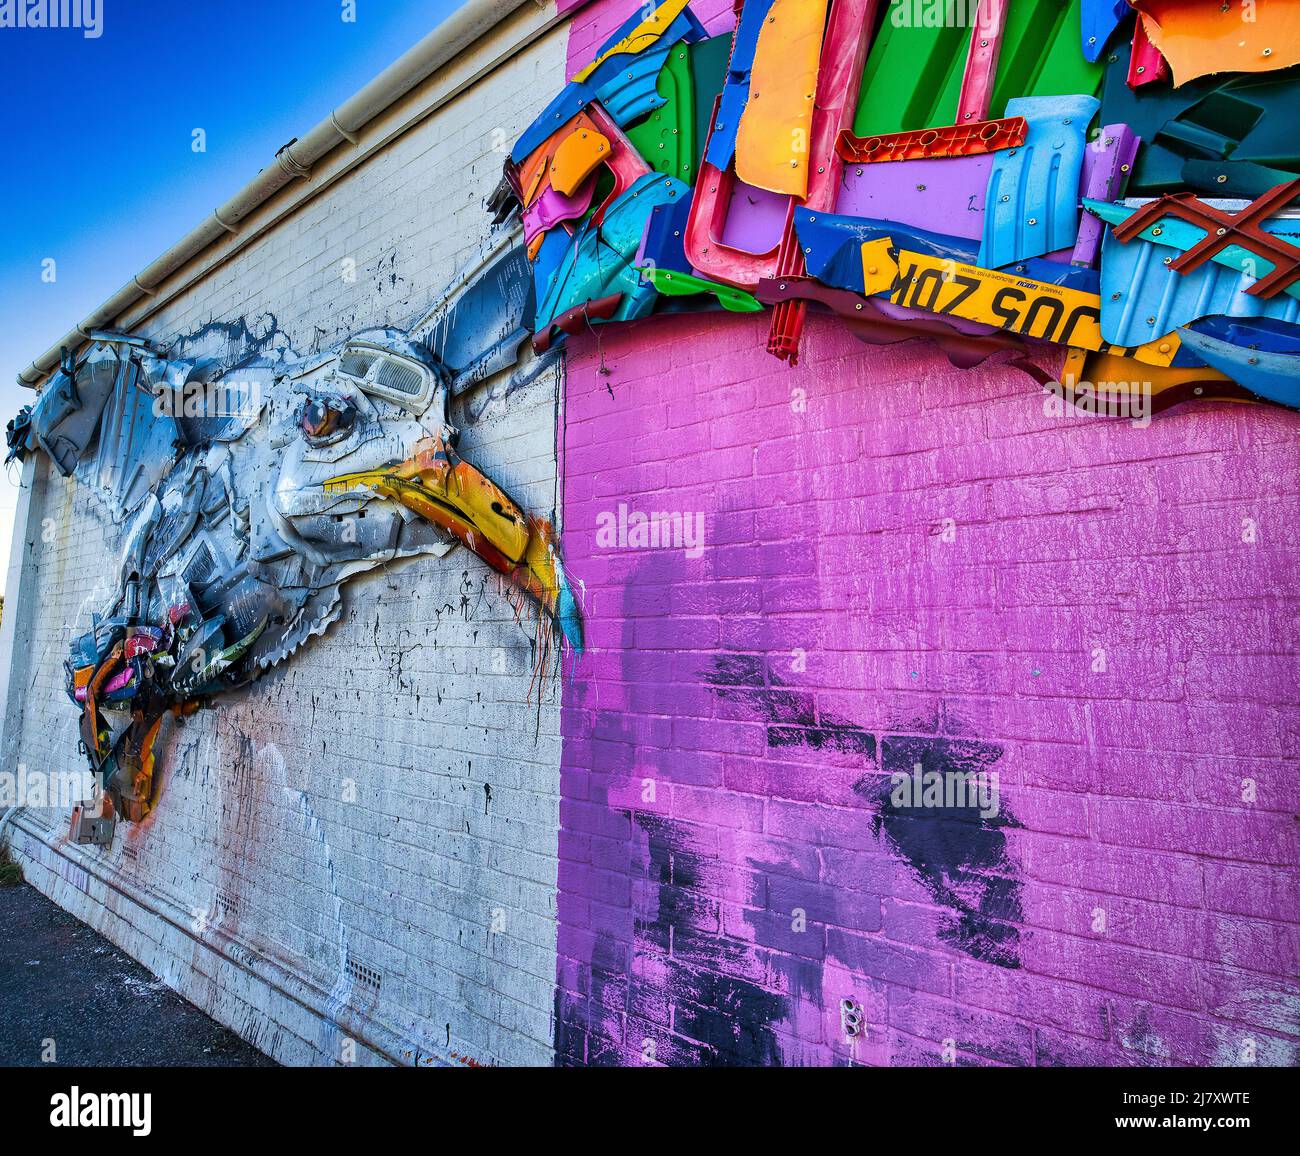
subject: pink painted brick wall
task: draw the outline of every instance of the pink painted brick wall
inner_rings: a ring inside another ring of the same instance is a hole
[[[1005,364],[958,372],[926,341],[867,348],[829,319],[811,319],[801,366],[793,371],[765,354],[766,319],[716,315],[654,319],[570,344],[564,425],[565,555],[586,589],[589,653],[565,690],[557,1043],[562,1063],[1295,1063],[1298,918],[1296,584],[1300,542],[1294,445],[1300,417],[1270,407],[1204,403],[1168,413],[1143,428],[1112,419],[1048,417],[1038,385]],[[923,768],[997,771],[1001,813],[989,822],[912,817],[884,805],[889,772]],[[704,550],[610,548],[597,530],[620,507],[703,515]],[[840,1001],[859,1003],[867,1031],[849,1043],[841,1028]]]
[[[571,672],[563,718],[556,1041],[559,1063],[1008,1064],[1295,1064],[1300,952],[1296,618],[1300,477],[1294,451],[1300,417],[1273,408],[1206,403],[1171,412],[1141,429],[1119,420],[1049,417],[1034,381],[1002,363],[957,372],[924,340],[885,349],[862,346],[830,319],[812,318],[794,371],[766,355],[767,319],[714,315],[655,319],[570,342],[562,426],[566,560],[585,587],[589,653]],[[921,768],[996,772],[1000,806],[992,817],[894,807],[888,799],[890,773]],[[703,516],[703,550],[619,548],[597,533],[620,508]],[[571,74],[634,9],[630,0],[577,0],[570,47]],[[731,27],[730,0],[694,5],[715,33]],[[865,1031],[849,1040],[840,1019],[842,999],[859,1006]]]

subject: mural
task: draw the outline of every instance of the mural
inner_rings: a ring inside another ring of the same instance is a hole
[[[97,839],[111,838],[113,818],[140,821],[154,806],[154,744],[166,715],[190,713],[206,700],[251,682],[287,659],[340,616],[345,582],[394,559],[445,554],[461,543],[478,555],[538,611],[543,664],[564,645],[582,650],[581,620],[549,522],[529,514],[457,452],[457,430],[448,423],[449,399],[468,385],[516,362],[526,293],[498,293],[500,278],[521,286],[519,248],[501,243],[452,287],[426,320],[427,341],[389,328],[357,333],[331,353],[301,359],[286,349],[254,353],[231,367],[214,358],[171,358],[142,338],[102,331],[80,359],[67,358],[33,405],[9,425],[10,457],[40,450],[61,470],[100,493],[124,531],[112,594],[71,647],[65,666],[67,694],[81,711],[80,744],[102,788],[107,816],[93,823]]]
[[[967,5],[841,0],[750,0],[738,4],[735,35],[709,37],[685,0],[664,0],[627,20],[514,145],[506,175],[520,204],[537,300],[531,326],[539,351],[592,326],[685,309],[770,313],[769,352],[794,364],[809,308],[834,312],[863,341],[880,345],[926,335],[961,367],[1042,341],[1069,349],[1062,382],[1072,396],[1120,395],[1142,382],[1157,411],[1189,397],[1262,400],[1300,408],[1300,217],[1291,208],[1300,190],[1300,148],[1285,127],[1300,111],[1296,69],[1300,6],[1290,0],[1259,2],[1250,13],[1183,0],[985,0]]]

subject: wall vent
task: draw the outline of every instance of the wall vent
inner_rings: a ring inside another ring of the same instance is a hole
[[[370,993],[378,995],[382,982],[382,973],[378,970],[360,962],[349,954],[346,963],[346,974],[357,986]]]

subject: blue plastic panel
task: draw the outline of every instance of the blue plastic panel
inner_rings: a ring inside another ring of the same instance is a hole
[[[588,301],[621,293],[624,300],[612,320],[630,320],[652,311],[657,294],[653,286],[643,280],[634,265],[651,211],[657,206],[690,199],[690,187],[675,178],[658,174],[648,174],[637,181],[609,207],[599,227],[588,222],[572,239],[538,309],[535,328],[540,331],[560,315]]]
[[[1245,292],[1254,280],[1212,261],[1184,275],[1169,269],[1164,260],[1176,257],[1180,249],[1140,240],[1121,244],[1108,229],[1103,241],[1101,268],[1101,330],[1106,342],[1126,347],[1140,345],[1211,314],[1246,318],[1265,317],[1294,324],[1300,316],[1300,301],[1284,292],[1266,300]]]
[[[1064,249],[1072,249],[1077,237],[1079,217],[1079,190],[1088,126],[1101,105],[1094,97],[1070,96],[1015,98],[1007,103],[1006,116],[1024,116],[1029,126],[1025,142],[1020,148],[1000,150],[995,155],[986,197],[984,229],[978,264],[989,269]]]
[[[883,219],[844,216],[815,212],[796,206],[794,213],[795,228],[809,274],[828,285],[861,293],[865,288],[861,251],[863,242],[891,237],[897,247],[964,264],[975,264],[976,246],[967,239],[933,232]],[[1037,281],[1064,286],[1086,292],[1096,292],[1098,287],[1097,271],[1034,258],[1018,262],[1006,269]]]
[[[1184,343],[1192,349],[1210,366],[1262,397],[1294,409],[1300,409],[1300,355],[1243,348],[1203,333],[1184,328],[1178,332]]]
[[[1101,55],[1109,38],[1126,14],[1130,11],[1126,0],[1081,0],[1081,35],[1083,56],[1090,62],[1096,62]]]
[[[730,65],[705,157],[706,161],[721,171],[725,171],[733,160],[740,121],[748,102],[751,72],[761,29],[775,0],[748,0],[742,13],[735,37]]]

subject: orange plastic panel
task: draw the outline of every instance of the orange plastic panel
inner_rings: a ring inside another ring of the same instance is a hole
[[[550,168],[550,183],[557,193],[567,197],[572,196],[597,167],[611,158],[611,146],[608,138],[593,129],[580,129],[562,140],[554,152]]]
[[[749,99],[738,130],[734,169],[741,180],[755,187],[803,198],[807,195],[811,162],[811,131],[829,0],[775,0],[760,34],[751,75]]]
[[[1215,72],[1267,72],[1300,63],[1300,0],[1257,0],[1249,7],[1254,19],[1245,19],[1245,10],[1240,3],[1214,4],[1205,0],[1133,0],[1132,6],[1141,12],[1148,39],[1170,63],[1176,86]]]

